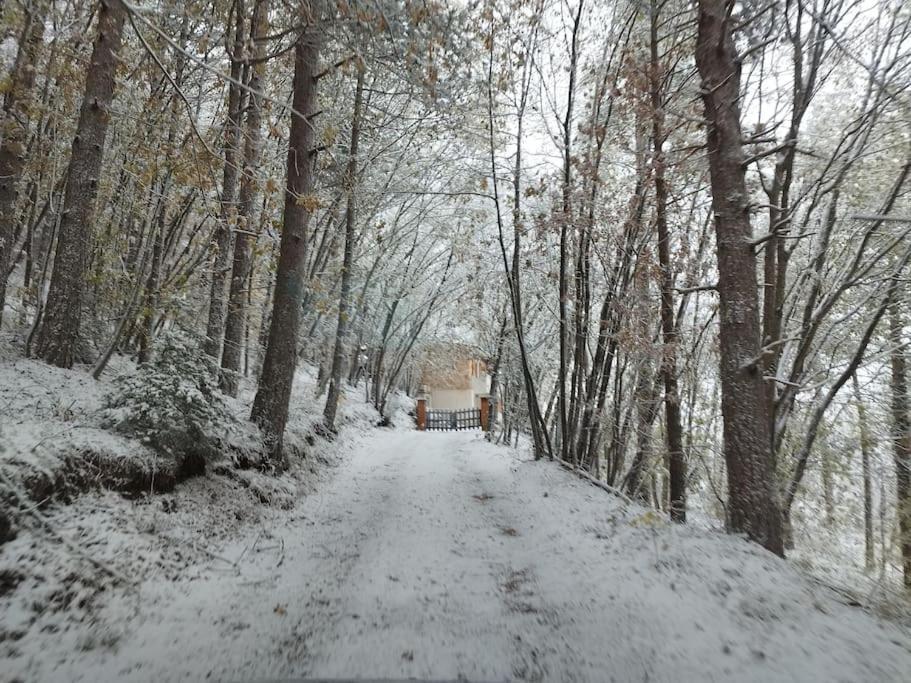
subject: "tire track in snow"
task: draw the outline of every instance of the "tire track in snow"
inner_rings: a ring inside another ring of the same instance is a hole
[[[530,498],[519,488],[521,460],[511,460],[504,452],[493,458],[475,442],[462,445],[459,453],[464,473],[479,487],[485,491],[484,500],[479,501],[493,540],[488,552],[488,560],[499,588],[504,618],[508,624],[513,647],[511,678],[530,681],[553,680],[575,681],[586,679],[577,669],[578,653],[559,610],[561,606],[549,600],[547,588],[540,582],[536,566],[540,559],[541,541],[560,543],[560,537],[540,538],[537,530],[541,528],[539,502]],[[570,560],[566,553],[557,552]]]
[[[486,558],[487,548],[471,547],[487,524],[470,495],[476,491],[464,474],[464,463],[455,455],[465,443],[464,435],[391,433],[381,448],[360,454],[350,463],[351,473],[342,470],[331,494],[331,506],[359,505],[365,530],[344,569],[343,578],[322,590],[336,589],[337,593],[325,610],[308,606],[301,622],[309,624],[304,635],[302,673],[318,676],[412,676],[437,677],[441,674],[499,680],[511,675],[509,663],[499,654],[510,650],[499,620],[497,595],[499,590]],[[349,476],[359,481],[360,500],[346,493]],[[374,468],[358,475],[368,461]]]

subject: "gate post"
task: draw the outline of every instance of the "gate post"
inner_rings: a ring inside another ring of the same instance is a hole
[[[422,396],[417,399],[416,416],[418,430],[422,431],[426,430],[426,408],[427,398]]]
[[[480,396],[480,422],[482,431],[486,432],[489,431],[489,418],[490,396]]]

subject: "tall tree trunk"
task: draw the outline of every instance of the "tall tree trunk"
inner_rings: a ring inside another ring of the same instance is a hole
[[[489,441],[494,441],[494,428],[496,421],[498,410],[498,399],[497,397],[500,392],[501,372],[506,338],[508,330],[508,314],[505,307],[501,316],[502,320],[500,326],[500,330],[497,339],[497,344],[490,374],[490,383],[488,417],[488,431],[485,438]]]
[[[802,120],[817,90],[816,83],[819,66],[825,52],[829,32],[820,27],[829,20],[830,5],[826,3],[817,8],[809,34],[804,38],[804,4],[795,2],[792,9],[796,15],[793,29],[786,30],[785,34],[790,40],[792,48],[793,78],[790,125],[785,137],[783,149],[777,154],[771,184],[766,190],[769,206],[769,238],[764,247],[762,317],[763,375],[776,376],[784,346],[781,342],[788,269],[790,253],[785,247],[785,236],[789,233],[791,218],[790,194],[794,175],[794,165]],[[778,398],[775,382],[768,382],[766,387],[772,442],[772,461],[774,470],[781,443],[776,439],[775,430]],[[790,22],[786,5],[783,18],[784,23]]]
[[[3,127],[0,148],[0,321],[1,323],[5,304],[7,278],[13,262],[16,239],[17,211],[20,184],[26,161],[29,109],[35,82],[36,64],[43,39],[44,23],[47,6],[45,0],[40,0],[30,9],[25,9],[25,23],[21,42],[11,78],[11,86],[6,94],[0,123]]]
[[[253,248],[255,241],[254,229],[258,187],[258,175],[261,153],[262,97],[259,92],[265,87],[264,83],[269,4],[267,0],[256,0],[250,34],[254,46],[252,72],[246,126],[246,135],[243,166],[238,201],[238,228],[235,233],[232,268],[221,366],[223,370],[221,377],[221,389],[230,396],[237,396],[241,367],[246,313],[246,288],[252,266]]]
[[[168,213],[168,200],[172,179],[172,171],[167,169],[160,188],[160,207],[155,230],[151,267],[147,279],[138,358],[140,363],[148,363],[151,359],[158,311],[161,303],[162,275],[163,263],[167,249],[166,240],[166,232]],[[183,50],[188,40],[189,19],[186,13],[182,20],[179,43],[183,48],[176,52],[173,85],[175,91],[170,94],[170,113],[166,138],[162,152],[166,157],[175,154],[176,127],[180,114],[180,99],[178,91],[183,86],[186,57]]]
[[[360,66],[358,70],[351,129],[350,149],[345,181],[346,187],[345,237],[336,332],[333,351],[327,398],[324,410],[325,427],[331,431],[334,430],[338,404],[341,392],[341,381],[345,352],[344,344],[348,326],[351,284],[354,252],[357,172],[357,162],[364,79],[364,69]]]
[[[861,455],[864,516],[865,566],[865,571],[872,571],[875,567],[875,549],[873,523],[873,511],[871,465],[872,442],[870,437],[865,405],[860,392],[859,384],[856,372],[851,375],[858,417]]]
[[[138,363],[148,363],[151,359],[155,320],[155,316],[160,300],[160,285],[167,211],[167,199],[169,183],[167,176],[162,182],[159,189],[160,198],[157,215],[153,228],[151,265],[145,285],[145,295],[138,334],[139,338]]]
[[[250,339],[251,335],[252,321],[249,313],[253,308],[253,293],[255,277],[255,261],[253,265],[250,269],[246,289],[246,305],[248,314],[245,318],[244,335],[244,348],[243,373],[244,377],[248,377],[250,373],[251,367],[250,359],[251,355],[251,343]]]
[[[498,232],[498,241],[508,286],[514,327],[522,372],[527,407],[532,436],[534,456],[536,460],[545,456],[554,457],[547,431],[547,418],[541,414],[537,391],[524,338],[524,316],[521,289],[520,263],[521,259],[521,239],[523,230],[521,204],[521,184],[523,125],[529,87],[528,74],[529,65],[527,59],[523,68],[523,85],[517,116],[516,149],[513,179],[513,231],[514,235],[511,265],[506,250],[503,220],[500,204],[496,162],[494,118],[494,39],[491,33],[489,52],[487,93],[488,97],[488,129],[492,184]]]
[[[662,335],[661,363],[660,370],[664,384],[664,401],[670,498],[669,502],[671,519],[680,522],[686,522],[686,468],[683,447],[683,436],[677,373],[677,335],[674,317],[674,277],[670,256],[670,241],[667,220],[668,193],[665,174],[666,164],[664,151],[665,133],[664,120],[663,69],[659,59],[658,10],[658,0],[651,0],[650,37],[650,63],[649,74],[652,124],[653,164],[653,176],[655,188],[655,209],[659,263],[661,271],[660,290],[660,311]]]
[[[267,343],[271,317],[270,313],[271,309],[274,281],[272,277],[267,277],[266,292],[262,302],[260,314],[260,324],[257,339],[257,356],[255,366],[254,374],[258,377],[261,371],[265,350]],[[271,265],[275,259],[275,246],[273,242],[267,262],[269,266],[266,271],[271,270]]]
[[[573,438],[571,427],[568,420],[567,389],[566,385],[569,361],[567,307],[569,294],[568,289],[567,267],[569,258],[569,231],[572,224],[571,183],[572,158],[571,153],[573,112],[577,63],[578,59],[578,37],[584,0],[580,0],[572,27],[567,107],[562,125],[563,130],[562,211],[560,230],[559,276],[559,365],[558,370],[559,384],[557,408],[560,445],[560,458],[564,461],[570,461],[570,448]],[[571,457],[575,462],[575,452]]]
[[[72,366],[79,334],[85,276],[91,251],[92,231],[91,220],[97,195],[115,85],[116,55],[121,45],[126,9],[120,0],[100,0],[99,5],[98,34],[92,53],[65,186],[62,216],[49,292],[37,344],[37,355],[51,364],[67,368]]]
[[[720,311],[720,371],[723,425],[723,451],[728,473],[728,508],[730,529],[744,534],[776,554],[783,555],[781,520],[771,464],[771,441],[767,402],[759,363],[760,333],[755,254],[752,247],[740,122],[740,64],[731,33],[729,0],[699,0],[696,63],[700,74],[707,129],[707,141],[718,259]]]
[[[32,282],[34,274],[34,257],[35,235],[36,230],[43,221],[45,211],[48,207],[49,202],[45,202],[45,208],[37,218],[34,217],[38,196],[38,184],[33,182],[30,194],[31,214],[28,219],[23,249],[25,258],[21,296],[20,310],[18,324],[23,327],[27,324],[27,313],[31,296]],[[0,322],[2,322],[3,292],[0,291]],[[0,290],[4,286],[0,282]]]
[[[217,360],[221,351],[227,306],[226,289],[231,261],[232,232],[236,219],[236,201],[238,177],[237,155],[241,138],[241,115],[244,99],[244,92],[238,83],[242,77],[242,56],[244,39],[244,23],[243,0],[237,0],[234,8],[236,20],[230,71],[231,78],[228,95],[228,112],[224,128],[224,141],[223,145],[224,161],[220,206],[219,224],[216,231],[215,252],[210,283],[210,297],[206,333],[205,352]]]
[[[308,198],[312,187],[313,149],[314,134],[311,119],[316,110],[316,98],[319,43],[315,31],[305,28],[296,43],[292,105],[297,114],[292,115],[289,137],[286,190],[281,241],[268,343],[250,418],[261,428],[274,466],[281,467],[284,462],[282,445],[297,358],[297,335],[302,315],[301,300],[305,287],[307,256],[307,229],[310,217]]]
[[[381,404],[382,384],[387,346],[394,317],[400,302],[400,298],[396,298],[390,307],[388,305],[386,318],[382,330],[380,342],[376,350],[376,354],[374,362],[372,397],[373,403],[375,408],[380,412]]]
[[[143,290],[143,277],[149,256],[148,251],[142,243],[146,239],[144,234],[139,236],[141,243],[138,251],[143,253],[138,264],[132,289],[111,340],[106,349],[97,360],[92,370],[92,377],[97,380],[101,377],[114,353],[120,344],[130,324],[135,321],[136,309],[140,301],[140,296]]]
[[[903,299],[897,295],[889,306],[891,377],[891,402],[893,453],[896,471],[896,508],[898,520],[899,540],[905,588],[911,590],[911,415],[909,415],[909,403],[907,373],[907,357],[902,341],[905,322],[902,309]]]
[[[654,421],[657,410],[658,398],[655,394],[655,385],[652,374],[651,361],[647,356],[640,360],[640,366],[635,388],[633,401],[635,405],[636,417],[636,452],[629,471],[625,479],[625,486],[627,494],[647,505],[649,498],[649,493],[645,477],[648,473],[651,460],[653,456],[652,437]],[[615,426],[619,425],[620,420],[615,420]]]

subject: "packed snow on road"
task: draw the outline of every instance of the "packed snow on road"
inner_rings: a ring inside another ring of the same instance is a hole
[[[110,588],[79,620],[50,613],[31,622],[25,636],[4,646],[3,676],[15,680],[249,680],[299,677],[423,679],[601,681],[778,680],[853,681],[903,681],[911,667],[911,639],[904,628],[864,610],[752,543],[716,532],[676,526],[548,461],[534,462],[522,451],[490,445],[476,432],[429,433],[401,430],[365,431],[326,472],[319,488],[292,505],[199,545],[198,529],[215,528],[218,520],[193,518],[192,498],[217,494],[202,488],[172,498],[184,514],[142,510],[120,499],[87,497],[55,514],[69,518],[102,547],[116,546],[133,514],[147,525],[145,545],[130,536],[120,546],[131,556],[110,558],[124,573],[161,556],[158,537],[181,538],[193,564],[123,577],[131,583]],[[92,513],[93,506],[120,506],[121,525],[98,526],[112,514]],[[2,616],[7,632],[28,609],[14,604]],[[23,540],[8,544],[8,557],[28,547]]]

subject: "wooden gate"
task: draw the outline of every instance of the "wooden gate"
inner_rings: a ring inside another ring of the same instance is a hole
[[[478,429],[482,428],[481,414],[481,409],[466,409],[462,410],[428,410],[426,413],[426,429],[444,431],[474,429]]]

